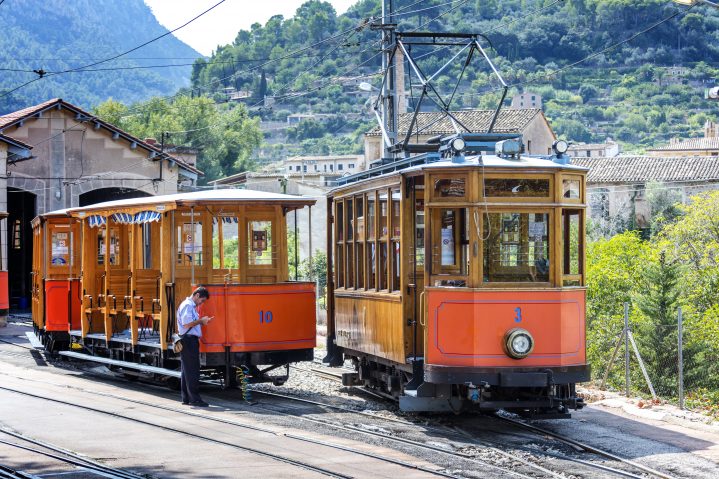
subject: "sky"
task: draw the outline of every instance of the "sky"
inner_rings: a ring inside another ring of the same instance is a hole
[[[243,29],[247,30],[253,23],[258,22],[264,25],[268,19],[274,15],[281,14],[287,18],[292,17],[297,9],[305,0],[226,0],[225,2],[192,23],[176,32],[176,36],[202,54],[209,56],[218,45],[223,45],[233,42],[239,30]],[[220,0],[145,0],[159,22],[169,30],[176,28],[217,3]],[[328,0],[339,14],[343,13],[358,0]]]

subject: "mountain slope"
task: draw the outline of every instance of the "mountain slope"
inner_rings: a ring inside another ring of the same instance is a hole
[[[138,45],[167,31],[154,17],[149,7],[141,0],[10,0],[0,5],[0,94],[37,77],[36,73],[11,71],[7,69],[58,71],[82,66],[115,55]],[[190,64],[201,55],[174,36],[170,35],[126,56],[91,68],[100,70],[48,76],[0,99],[0,113],[10,111],[54,97],[60,97],[87,108],[111,97],[127,102],[139,101],[155,95],[168,95],[187,85],[191,66],[162,68],[155,65]],[[135,69],[109,70],[118,67]]]
[[[703,100],[703,88],[713,84],[719,75],[719,10],[701,6],[688,10],[667,0],[486,0],[464,1],[428,0],[417,5],[415,0],[396,0],[398,31],[423,30],[486,33],[492,45],[491,55],[512,88],[509,95],[527,90],[543,94],[545,111],[558,133],[574,141],[600,141],[609,136],[639,148],[664,142],[674,136],[686,137],[699,134],[705,120],[719,116],[718,104]],[[268,95],[280,95],[272,113],[263,113],[281,121],[288,111],[342,113],[361,111],[364,98],[342,86],[341,77],[376,73],[380,68],[376,31],[365,28],[312,47],[308,51],[247,71],[248,67],[262,64],[252,59],[279,58],[360,25],[362,19],[380,16],[380,0],[361,0],[344,15],[337,15],[328,2],[310,0],[301,6],[293,18],[273,17],[264,26],[257,24],[249,31],[240,31],[233,44],[218,48],[211,60],[224,62],[212,64],[200,59],[193,68],[192,83],[197,91],[220,96],[223,88],[249,89],[259,98],[261,73],[265,74]],[[466,70],[467,81],[460,86],[453,108],[489,108],[498,98],[497,85],[482,62],[477,61]],[[447,49],[433,53],[427,48],[416,48],[425,72],[434,72],[451,56]],[[435,78],[441,92],[450,93],[463,66],[460,60]],[[674,64],[687,67],[678,78],[668,71]],[[229,61],[242,62],[237,70],[226,65]]]

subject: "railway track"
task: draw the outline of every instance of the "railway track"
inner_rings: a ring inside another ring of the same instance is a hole
[[[79,467],[85,470],[91,471],[99,475],[115,479],[147,479],[147,475],[140,475],[118,468],[114,468],[79,455],[58,446],[34,439],[22,434],[2,428],[0,428],[0,433],[10,436],[37,447],[28,446],[20,443],[7,441],[0,439],[0,444],[29,452],[51,458],[63,463]],[[8,477],[23,477],[18,475]]]
[[[550,436],[562,442],[579,449],[588,452],[619,462],[652,475],[661,479],[674,479],[673,476],[635,462],[596,447],[575,440],[547,429],[536,426],[517,419],[509,418],[501,416],[495,416],[501,420],[521,427],[539,434]]]
[[[340,450],[401,466],[405,468],[421,471],[439,477],[460,479],[458,476],[381,455],[356,450],[343,445],[315,439],[292,433],[281,433],[265,427],[245,424],[232,420],[187,410],[154,404],[148,402],[107,393],[98,392],[66,385],[54,384],[58,386],[77,390],[90,394],[121,400],[137,405],[163,410],[242,428],[261,432]],[[172,428],[125,416],[120,414],[89,407],[78,405],[64,401],[37,395],[0,386],[0,390],[5,390],[66,405],[70,405],[84,409],[125,419],[156,427],[224,445],[230,445],[230,443]],[[283,461],[319,472],[332,477],[352,477],[302,463],[286,458],[282,458]],[[260,452],[264,455],[277,459],[281,457],[251,448],[232,444],[233,447],[251,452]],[[23,379],[16,376],[11,376],[18,379]]]
[[[641,471],[642,474],[649,474],[660,479],[675,479],[670,475],[596,447],[575,440],[548,430],[532,425],[520,420],[494,415],[495,418],[522,428],[539,435],[548,436],[553,438],[574,448],[578,451],[583,451],[618,462],[630,468]],[[637,479],[644,477],[639,475],[608,466],[558,454],[550,453],[543,450],[542,454],[559,459],[567,460],[619,476]],[[341,382],[341,375],[316,368],[307,369],[298,367],[296,368],[311,373],[323,378]],[[501,450],[494,446],[477,442],[469,432],[454,426],[454,431],[461,435],[465,436],[467,440],[482,447],[490,447],[500,454],[506,454]],[[556,477],[565,477],[531,463],[525,463],[532,467],[542,469],[544,473]],[[299,400],[289,395],[280,395],[292,400]],[[335,408],[332,404],[319,404],[326,407]],[[528,452],[539,452],[526,448],[521,448]],[[516,456],[506,455],[513,460],[518,460]],[[381,399],[386,400],[382,395],[376,395]],[[360,413],[362,411],[350,411]]]
[[[242,445],[171,427],[128,416],[118,413],[84,405],[76,404],[71,402],[45,396],[2,386],[0,386],[0,390],[54,403],[97,413],[133,422],[189,437],[207,442],[225,446],[268,458],[320,474],[329,477],[340,479],[351,479],[351,476],[339,473],[307,463],[251,447]]]
[[[316,424],[322,424],[336,430],[340,429],[354,434],[359,433],[422,449],[444,454],[459,459],[468,461],[475,465],[479,465],[486,469],[492,469],[509,476],[529,479],[533,477],[474,458],[470,455],[446,450],[440,447],[429,445],[414,441],[351,425],[345,425],[292,413],[271,407],[254,405],[252,406],[276,414],[288,416]],[[113,394],[99,392],[62,384],[49,383],[56,386],[77,390],[86,393],[126,401],[132,403],[182,414],[240,427],[271,433],[277,435],[276,431],[258,426],[252,426],[206,414],[166,406],[162,406]],[[344,446],[312,439],[297,435],[283,433],[282,436],[348,451],[428,473],[439,477],[462,478],[459,476],[399,461],[381,456],[348,449]],[[413,422],[379,416],[337,406],[274,393],[262,393],[271,396],[284,399],[290,399],[296,402],[317,406],[326,407],[344,412],[357,414],[377,420],[389,420],[393,422],[414,426]],[[37,381],[0,373],[14,378],[32,382]],[[243,409],[234,408],[233,411],[244,412]],[[0,390],[6,389],[0,385]]]
[[[431,451],[478,463],[485,467],[502,468],[478,459],[471,454],[453,451],[411,440],[374,431],[348,424],[342,424],[322,419],[311,418],[264,405],[260,407],[274,413],[291,416],[335,429],[374,436],[389,441],[402,443],[406,445]],[[521,421],[496,415],[498,419],[539,435],[551,437],[580,451],[588,452],[598,456],[618,462],[628,467],[661,479],[673,479],[669,475],[603,450],[537,427]],[[468,432],[459,427],[450,428],[436,424],[431,426],[464,437],[459,442],[487,449],[549,477],[562,478],[567,476],[500,450],[504,445],[498,443],[492,444],[485,441],[478,441]],[[254,390],[252,394],[258,394],[352,414],[360,415],[374,420],[387,421],[414,427],[416,422],[372,413],[282,393]],[[527,448],[516,447],[533,455],[539,454],[545,456],[569,461],[618,476],[636,479],[643,477],[623,470],[569,456]],[[312,368],[293,366],[294,369],[310,373],[322,378],[336,382],[341,382],[341,375],[333,372]],[[144,403],[146,406],[159,408],[212,420],[226,421],[212,416]],[[7,341],[0,340],[18,347],[30,350],[35,349]],[[516,477],[529,477],[513,471],[503,471]],[[451,475],[429,470],[434,474],[446,477],[457,477]],[[116,399],[134,401],[120,396],[110,395]],[[82,390],[87,393],[105,395],[104,393]],[[334,447],[329,443],[325,443],[326,447]],[[460,448],[462,444],[456,444],[454,448]],[[237,422],[235,426],[246,427]],[[381,396],[377,397],[387,400]],[[294,439],[303,440],[298,437]]]

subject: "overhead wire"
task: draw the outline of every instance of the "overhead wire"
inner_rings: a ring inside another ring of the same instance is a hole
[[[57,73],[67,73],[88,68],[117,59],[130,53],[140,49],[152,43],[176,32],[192,23],[225,2],[227,0],[221,0],[215,4],[181,25],[131,49],[108,58],[75,68],[63,71]]]
[[[658,21],[646,28],[633,34],[629,37],[623,40],[614,43],[602,49],[592,53],[581,59],[543,74],[538,78],[522,82],[518,82],[508,85],[511,87],[535,83],[541,79],[549,77],[603,54],[629,42],[644,34],[677,17],[682,17],[688,14],[697,4],[694,4],[685,9],[680,9],[668,16]]]
[[[102,64],[116,59],[138,50],[179,30],[185,27],[214,9],[227,0],[221,0],[183,24],[175,28],[149,40],[131,49],[102,60],[97,61],[81,66],[48,74],[48,73],[41,69],[35,72],[39,76],[31,80],[0,94],[1,99],[16,91],[34,82],[52,75],[52,76],[62,74],[75,72],[87,68]]]

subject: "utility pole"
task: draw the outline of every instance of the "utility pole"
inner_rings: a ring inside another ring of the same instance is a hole
[[[383,150],[382,159],[394,159],[396,155],[390,147],[396,143],[397,135],[397,96],[396,87],[397,83],[396,79],[397,69],[394,67],[392,72],[386,76],[386,80],[383,84],[381,93],[382,97],[382,121],[387,134],[389,145],[385,142]],[[396,26],[394,22],[394,0],[382,0],[382,18],[381,24],[377,28],[381,31],[382,39],[382,71],[385,72],[389,68],[393,67],[394,55],[396,44],[395,36]]]

